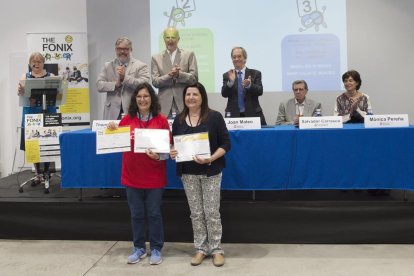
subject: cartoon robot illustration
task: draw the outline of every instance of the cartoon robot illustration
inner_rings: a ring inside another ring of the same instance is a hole
[[[45,53],[44,56],[46,61],[50,61],[52,57],[52,55],[48,53]]]
[[[317,4],[317,0],[297,0],[298,14],[301,20],[302,27],[299,28],[299,31],[302,32],[314,27],[316,32],[320,31],[319,30],[319,26],[324,26],[322,27],[327,28],[327,24],[326,24],[324,19],[324,15],[326,8],[324,5],[321,10],[318,9]]]
[[[61,54],[59,53],[55,53],[54,56],[55,61],[56,60],[60,60],[61,58]]]
[[[71,58],[73,54],[74,53],[63,53],[63,57],[66,61],[71,60]]]
[[[195,1],[193,0],[176,0],[176,6],[172,6],[171,10],[169,15],[165,10],[164,15],[164,16],[169,17],[167,26],[170,27],[176,27],[179,22],[183,28],[185,25],[185,19],[186,19],[192,16],[192,12],[196,10],[195,5]]]

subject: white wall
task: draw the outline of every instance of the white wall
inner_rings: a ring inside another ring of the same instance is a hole
[[[414,110],[410,109],[410,102],[414,101],[414,96],[409,93],[407,81],[414,72],[411,65],[414,60],[414,52],[411,48],[414,43],[414,1],[408,0],[397,0],[393,1],[385,0],[347,0],[348,63],[349,68],[356,69],[361,73],[362,81],[361,91],[370,95],[374,113],[408,113],[411,121],[414,122]],[[148,18],[148,5],[145,0],[138,1],[128,0],[116,3],[109,0],[104,0],[105,5],[100,5],[101,0],[89,0],[87,13],[88,19],[88,30],[90,41],[94,42],[93,48],[90,44],[89,56],[100,57],[89,61],[93,67],[90,71],[91,80],[95,80],[104,61],[114,58],[114,49],[113,42],[115,37],[125,34],[131,37],[135,45],[134,56],[150,64],[150,50],[147,45],[148,33],[143,26]],[[282,101],[292,97],[291,93],[281,92],[267,92],[260,99],[268,124],[273,124],[276,120],[278,105]],[[314,92],[310,86],[309,96],[321,102],[323,115],[332,115],[334,103],[339,92]],[[91,87],[91,101],[98,104],[92,107],[91,118],[96,119],[101,118],[103,110],[103,98],[98,96],[95,87]],[[227,101],[218,94],[209,94],[209,102],[211,107],[223,112]],[[131,24],[124,24],[125,20],[115,20],[100,25],[98,18],[107,12],[108,8],[115,18],[125,18],[134,13],[130,20]],[[250,56],[261,49],[247,49]],[[221,73],[215,78],[221,82]],[[263,79],[272,77],[263,75]],[[91,48],[98,51],[92,53]],[[131,29],[131,25],[137,29]]]
[[[0,48],[0,59],[7,65],[0,67],[0,88],[4,95],[0,104],[0,115],[2,119],[0,142],[0,170],[2,177],[11,173],[14,150],[19,141],[16,131],[21,114],[18,108],[18,100],[16,94],[17,80],[26,67],[26,32],[61,32],[68,31],[79,32],[88,31],[90,68],[89,68],[91,95],[91,119],[100,119],[103,112],[104,95],[97,93],[95,85],[96,79],[103,62],[114,58],[114,43],[117,37],[124,36],[130,37],[134,44],[133,56],[150,65],[149,29],[146,25],[149,20],[149,6],[147,0],[86,0],[73,0],[69,6],[64,0],[38,0],[34,2],[16,0],[10,2],[3,9],[0,25],[3,33]],[[413,96],[410,80],[413,75],[414,53],[412,49],[414,42],[414,1],[408,0],[347,0],[348,62],[349,67],[358,70],[362,77],[362,91],[370,95],[375,113],[408,113],[411,121],[414,122]],[[276,118],[277,107],[281,101],[291,97],[290,93],[265,93],[260,99],[268,123],[273,123]],[[337,92],[316,92],[310,91],[309,96],[322,102],[324,115],[331,115]],[[220,94],[210,94],[209,99],[211,107],[220,111],[224,111],[225,101]],[[259,49],[247,49],[250,56]],[[22,152],[18,150],[21,161]],[[272,76],[263,76],[264,79]]]
[[[0,22],[2,37],[2,43],[0,43],[0,59],[5,66],[0,66],[0,90],[2,94],[2,100],[0,103],[0,113],[2,125],[0,139],[0,172],[2,177],[6,176],[12,172],[12,168],[15,150],[15,148],[20,146],[20,137],[16,131],[16,127],[19,126],[21,119],[21,112],[16,89],[18,80],[27,68],[27,53],[26,32],[86,32],[86,5],[84,0],[71,0],[69,6],[67,1],[45,0],[28,1],[18,0],[13,0],[3,4]],[[17,150],[17,160],[14,170],[23,164],[23,151]]]

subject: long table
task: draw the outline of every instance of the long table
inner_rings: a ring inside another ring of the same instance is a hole
[[[232,148],[226,155],[226,167],[223,172],[222,189],[229,190],[272,190],[295,189],[398,189],[409,190],[414,189],[414,127],[400,128],[381,128],[365,129],[362,124],[352,124],[340,129],[300,130],[292,126],[281,126],[256,130],[244,130],[230,131]],[[120,181],[122,153],[96,155],[96,134],[89,129],[64,133],[60,137],[62,172],[61,188],[122,188]],[[182,183],[175,173],[175,161],[169,160],[167,164],[168,170],[168,188],[182,188]]]

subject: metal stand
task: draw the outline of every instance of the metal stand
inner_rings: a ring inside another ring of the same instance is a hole
[[[44,180],[44,192],[45,194],[49,194],[50,180],[52,174],[49,172],[43,172]],[[31,178],[19,185],[19,193],[23,193],[23,188],[26,184],[30,182],[31,184],[31,186],[35,186],[39,184],[41,184],[36,181],[37,179],[37,175]],[[40,174],[39,172],[36,173]]]
[[[23,185],[24,187],[27,183],[31,182],[31,186],[35,186],[36,184],[35,185],[35,181],[37,177],[38,176],[35,176],[31,178],[19,185],[19,193],[23,193]]]

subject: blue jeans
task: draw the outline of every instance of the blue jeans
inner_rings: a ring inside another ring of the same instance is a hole
[[[129,208],[130,208],[133,237],[134,248],[145,248],[145,218],[147,218],[147,223],[149,235],[150,249],[156,249],[161,252],[164,242],[164,235],[161,211],[162,198],[164,190],[163,188],[155,189],[143,189],[126,187],[126,191]]]

